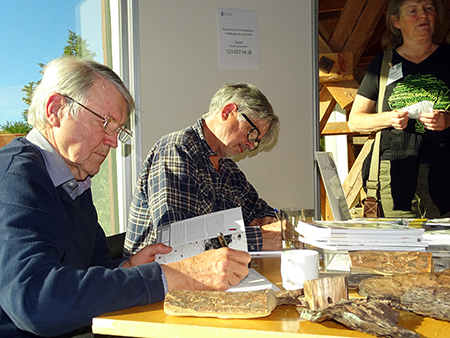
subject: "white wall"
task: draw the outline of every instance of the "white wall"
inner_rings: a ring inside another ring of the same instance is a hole
[[[248,155],[237,159],[237,163],[264,199],[273,207],[296,206],[313,209],[314,205],[313,158],[313,138],[315,99],[313,88],[313,64],[318,56],[312,50],[313,43],[312,24],[312,0],[142,0],[138,2],[140,47],[139,56],[141,86],[142,158],[162,135],[192,125],[208,108],[210,99],[223,83],[236,82],[248,82],[258,86],[268,98],[281,121],[281,134],[275,147],[269,152]],[[257,11],[260,59],[258,70],[220,70],[218,65],[217,8],[251,9]]]

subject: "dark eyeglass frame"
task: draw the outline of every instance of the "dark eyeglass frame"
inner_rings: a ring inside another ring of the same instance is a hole
[[[253,128],[247,133],[247,137],[248,141],[253,143],[254,145],[253,149],[252,149],[248,151],[252,151],[256,150],[259,146],[260,142],[258,139],[260,134],[259,130],[253,122],[243,113],[239,111],[239,108],[238,110],[240,113],[245,119]],[[257,134],[255,138],[249,138],[251,137],[250,134],[256,130]]]
[[[85,106],[67,95],[61,94],[64,97],[76,103],[80,106],[98,117],[103,120],[103,129],[105,133],[111,136],[117,133],[118,133],[118,139],[123,143],[127,142],[133,136],[133,132],[127,128],[126,128],[113,119],[103,117],[91,109]],[[113,132],[109,131],[108,132],[107,126],[108,126],[110,122],[117,124],[118,126]]]

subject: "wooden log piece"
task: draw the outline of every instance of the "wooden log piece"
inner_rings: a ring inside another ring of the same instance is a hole
[[[386,275],[410,273],[420,273],[424,272],[429,273],[434,271],[432,253],[430,252],[409,251],[405,252],[391,251],[355,251],[349,252],[349,256],[351,264],[351,273],[376,273]]]
[[[331,304],[344,299],[348,299],[348,281],[345,275],[339,275],[341,276],[328,277],[305,281],[304,284],[305,301],[310,309],[321,309],[325,308]]]
[[[169,315],[180,316],[214,317],[223,318],[252,318],[268,316],[277,305],[275,293],[271,288],[266,290],[243,292],[200,291],[172,291],[167,294],[164,303],[164,312]]]

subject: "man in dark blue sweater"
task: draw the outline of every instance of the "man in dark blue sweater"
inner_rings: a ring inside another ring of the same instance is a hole
[[[111,260],[105,235],[99,224],[90,189],[90,177],[97,174],[111,147],[117,147],[119,141],[127,141],[133,134],[123,125],[134,108],[133,99],[118,76],[110,69],[100,64],[74,57],[64,57],[51,61],[46,67],[42,81],[35,91],[28,115],[29,123],[35,128],[24,138],[18,138],[0,150],[0,337],[62,336],[69,337],[81,332],[82,328],[90,326],[92,318],[102,313],[162,301],[168,291],[177,289],[222,290],[238,283],[248,273],[249,253],[224,248],[210,251],[183,261],[162,265],[154,262],[155,255],[171,252],[171,248],[160,244],[148,246],[129,259]]]

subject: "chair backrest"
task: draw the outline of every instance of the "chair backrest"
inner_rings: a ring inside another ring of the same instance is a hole
[[[126,233],[125,232],[113,235],[107,237],[107,243],[110,250],[109,256],[113,259],[121,258],[123,250],[125,238]]]

